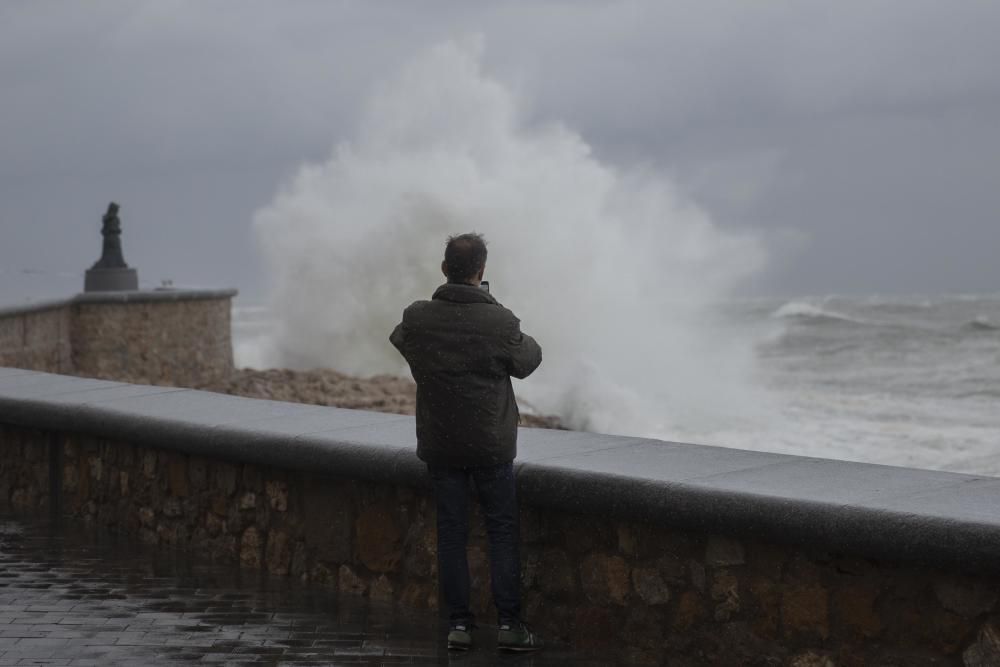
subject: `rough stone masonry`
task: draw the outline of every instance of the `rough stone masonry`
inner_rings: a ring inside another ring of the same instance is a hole
[[[527,615],[549,636],[587,650],[617,642],[635,664],[658,664],[669,654],[673,665],[792,665],[796,667],[883,665],[1000,665],[1000,583],[995,576],[960,575],[923,567],[725,536],[665,529],[654,525],[524,506],[522,512]],[[34,512],[58,502],[67,515],[134,535],[146,543],[196,551],[206,557],[409,606],[435,608],[437,602],[433,504],[425,487],[393,485],[207,458],[96,437],[8,426],[0,427],[0,500],[19,512]],[[478,612],[489,608],[487,546],[481,527],[471,540],[470,559]]]
[[[5,366],[138,383],[180,386],[200,386],[228,381],[234,369],[231,336],[231,302],[236,290],[156,290],[142,292],[88,293],[66,300],[0,310],[0,366]]]

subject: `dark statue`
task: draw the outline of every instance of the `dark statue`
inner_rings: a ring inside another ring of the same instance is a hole
[[[123,257],[121,239],[121,222],[118,216],[119,206],[116,202],[111,202],[102,220],[103,249],[101,258],[91,267],[96,269],[129,268]]]
[[[84,290],[88,292],[101,291],[138,291],[138,278],[136,270],[128,267],[123,257],[121,237],[122,232],[120,219],[118,215],[119,205],[112,201],[102,219],[102,231],[103,241],[101,258],[86,272]]]

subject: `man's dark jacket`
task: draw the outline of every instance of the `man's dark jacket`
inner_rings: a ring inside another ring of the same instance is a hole
[[[430,301],[416,301],[404,310],[403,319],[390,336],[390,340],[408,362],[417,385],[416,420],[418,457],[428,463],[455,467],[495,465],[512,461],[516,455],[516,442],[519,413],[509,377],[526,378],[541,363],[541,349],[534,339],[520,332],[519,320],[485,291],[473,285],[449,283],[438,288]]]

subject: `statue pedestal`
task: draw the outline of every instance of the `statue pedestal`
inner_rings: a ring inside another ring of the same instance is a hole
[[[93,268],[86,271],[84,292],[109,291],[138,291],[138,278],[136,268]]]

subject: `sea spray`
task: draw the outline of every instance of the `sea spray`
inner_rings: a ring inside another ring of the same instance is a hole
[[[271,277],[271,308],[277,320],[265,357],[271,365],[297,368],[328,367],[355,374],[407,373],[405,364],[386,339],[407,303],[429,296],[443,280],[439,267],[447,235],[475,230],[484,233],[490,245],[487,272],[495,296],[521,318],[523,329],[537,338],[545,350],[542,368],[515,389],[536,411],[559,414],[573,427],[615,433],[674,436],[678,424],[708,424],[736,416],[753,405],[758,394],[751,379],[753,343],[712,324],[713,305],[762,264],[764,253],[754,238],[723,232],[660,173],[609,165],[597,159],[581,135],[558,123],[528,124],[512,91],[481,71],[481,44],[473,40],[438,44],[405,66],[397,76],[379,86],[366,107],[357,136],[336,146],[327,163],[305,166],[255,218],[255,228]]]

